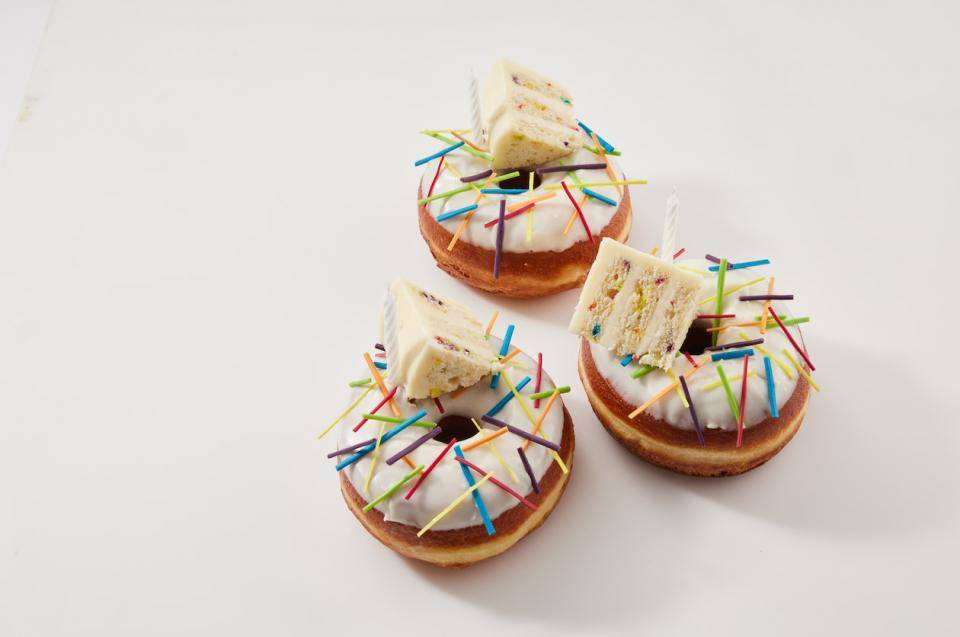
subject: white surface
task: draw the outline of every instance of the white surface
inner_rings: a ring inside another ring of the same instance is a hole
[[[0,633],[5,635],[284,634],[588,634],[954,634],[958,467],[955,261],[958,189],[957,6],[949,3],[798,3],[794,8],[757,4],[521,5],[501,10],[446,4],[417,9],[362,4],[62,1],[54,12],[28,92],[32,110],[16,125],[0,178]],[[569,84],[584,119],[624,151],[623,168],[652,182],[636,189],[634,246],[656,245],[666,198],[675,184],[684,202],[678,242],[692,252],[773,258],[779,288],[799,294],[793,309],[815,317],[806,333],[825,393],[815,396],[800,434],[774,462],[741,478],[704,481],[668,474],[627,455],[599,428],[575,376],[575,338],[563,332],[577,293],[531,302],[504,301],[468,290],[434,268],[415,225],[416,159],[437,146],[414,132],[424,127],[468,126],[467,68],[504,52]],[[496,306],[519,324],[515,342],[530,351],[541,349],[554,380],[576,387],[567,401],[577,424],[577,454],[569,490],[546,525],[506,555],[461,573],[410,563],[375,543],[346,511],[317,432],[340,411],[348,374],[374,335],[383,286],[396,272],[461,299],[484,317]]]

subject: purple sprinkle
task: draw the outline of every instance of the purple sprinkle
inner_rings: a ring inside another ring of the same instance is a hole
[[[337,450],[327,455],[327,458],[331,458],[348,453],[357,449],[365,446],[376,440],[375,438],[371,438],[371,439]]]
[[[579,170],[589,170],[604,169],[607,165],[603,163],[589,163],[585,164],[575,164],[562,166],[558,166],[538,168],[534,171],[538,174],[557,172],[569,172]]]
[[[464,183],[468,183],[480,180],[485,178],[489,176],[493,173],[493,169],[488,169],[482,172],[472,175],[461,177],[460,181]]]
[[[700,424],[695,409],[694,404],[685,379],[683,375],[680,375],[679,378],[682,389],[687,401],[700,446],[705,448],[705,442]]]
[[[530,464],[522,447],[518,447],[517,451],[520,457],[525,470],[530,479],[533,492],[539,495],[540,491],[539,485],[535,477]]]
[[[502,255],[504,234],[505,210],[505,200],[501,198],[500,205],[496,241],[496,251],[494,257],[493,277],[496,279],[499,278]]]
[[[740,296],[738,300],[745,301],[758,301],[781,300],[794,300],[794,294],[773,294],[771,295],[750,295]]]
[[[498,419],[485,415],[481,418],[486,422],[493,424],[499,427],[506,427],[512,433],[532,442],[559,452],[560,448],[558,444],[552,442],[529,433],[523,430]]]
[[[375,343],[374,348],[384,352],[386,351],[384,345],[383,345],[380,343]]]
[[[417,448],[426,442],[434,438],[440,434],[443,429],[439,426],[432,429],[403,449],[386,460],[386,465],[391,465]]]
[[[714,256],[710,254],[706,254],[705,257],[706,260],[719,264],[721,261],[721,259]]]
[[[763,337],[757,339],[716,345],[706,347],[704,351],[719,351],[762,344],[764,341]]]

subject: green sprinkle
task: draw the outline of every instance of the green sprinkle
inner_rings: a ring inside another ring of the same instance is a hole
[[[350,387],[360,387],[365,386],[372,382],[372,378],[366,377],[368,378],[359,379],[349,382],[348,385]]]
[[[362,511],[367,512],[373,508],[376,505],[392,496],[400,488],[411,479],[418,474],[424,469],[424,465],[419,465],[407,474],[396,483],[390,487],[375,499],[364,506]]]
[[[717,288],[715,310],[715,314],[719,315],[723,314],[723,303],[725,276],[727,268],[727,258],[722,258],[718,269]],[[719,331],[714,331],[711,337],[712,345],[716,345]],[[713,319],[713,327],[719,327],[721,319]]]
[[[468,184],[468,185],[418,200],[418,204],[422,205],[437,199],[447,198],[460,193],[473,189],[473,184]],[[497,177],[491,180],[490,183],[497,183],[520,175],[519,171],[515,171]]]
[[[645,376],[653,371],[658,368],[647,364],[639,365],[638,369],[634,371],[630,374],[632,378],[639,378]]]
[[[362,417],[369,420],[384,422],[394,424],[405,422],[405,419],[379,415],[377,414],[363,413]],[[413,426],[428,428],[432,428],[438,425],[435,423],[421,420],[410,424]]]
[[[462,150],[472,155],[487,161],[492,161],[492,156],[488,153],[476,150],[468,145],[464,145],[457,150]],[[443,142],[451,145],[457,143],[457,141],[441,134],[428,130],[420,131],[423,134]]]
[[[530,400],[535,400],[549,398],[556,390],[560,394],[564,394],[570,391],[570,386],[565,386],[557,388],[543,391],[528,395],[527,398]]]
[[[739,408],[730,387],[722,365],[717,365],[716,369],[727,398],[728,404],[733,415],[735,422],[739,422],[740,417]],[[722,267],[725,269],[725,259]]]
[[[590,146],[584,145],[583,148],[597,155],[601,154],[594,148]],[[605,153],[606,155],[615,156],[621,156],[621,151],[617,150]]]
[[[810,322],[810,317],[800,317],[787,320],[786,315],[780,315],[780,317],[785,326],[795,325],[798,324]],[[776,322],[771,319],[768,319],[766,328],[776,327]],[[756,316],[754,320],[756,321],[760,321],[762,317]]]

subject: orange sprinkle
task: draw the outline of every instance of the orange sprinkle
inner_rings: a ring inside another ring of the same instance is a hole
[[[533,429],[530,433],[535,436],[540,431],[542,424],[552,405],[560,393],[555,389],[540,415]],[[522,447],[525,449],[529,446],[530,442],[529,440],[525,440]]]
[[[628,417],[632,419],[671,392],[674,388],[679,386],[679,379],[676,381],[672,381],[644,403],[631,412]],[[692,367],[683,374],[683,378],[687,379],[697,371],[702,368],[703,364],[709,360],[710,356],[708,355],[700,360],[696,367]]]
[[[508,361],[518,354],[521,351],[518,347],[511,352],[502,358],[498,361],[502,364]]]
[[[767,324],[766,317],[768,313],[768,309],[770,306],[770,300],[765,301],[763,310],[760,314],[762,318],[760,322],[760,331],[761,335],[766,333]],[[770,276],[768,284],[768,289],[767,294],[770,295],[773,293],[774,281],[774,277]]]
[[[564,235],[568,234],[569,231],[579,216],[575,207],[570,216],[564,229],[562,234]],[[584,195],[581,199],[578,205],[582,208],[588,196]]]
[[[532,203],[537,203],[557,196],[558,192],[550,192],[527,200],[525,201],[510,205],[506,208],[506,212],[513,212],[523,207]]]
[[[488,323],[484,335],[485,337],[489,337],[491,331],[499,315],[499,311],[495,310]]]
[[[389,392],[378,370],[374,364],[368,352],[364,352],[363,355],[365,361],[368,367],[372,377],[380,389],[383,396],[385,397],[389,395]],[[399,418],[402,415],[391,397],[389,403],[390,407],[395,417]]]
[[[508,432],[509,428],[503,427],[498,430],[488,435],[474,441],[466,445],[462,449],[462,451],[468,451],[482,445],[486,444]]]
[[[458,241],[460,236],[476,211],[477,208],[466,213],[464,217],[453,236],[447,247],[448,251],[452,251]],[[491,173],[482,188],[488,187],[494,177],[494,173]],[[483,193],[479,193],[474,203],[479,203],[484,197]]]
[[[457,132],[450,132],[453,136],[462,141],[467,145],[476,150],[482,152],[487,152],[487,149],[485,149],[476,144]]]
[[[600,143],[595,133],[591,131],[591,137],[594,142],[596,149],[607,166],[605,169],[612,182],[613,181],[619,181],[615,173],[606,154],[605,150]],[[623,192],[621,185],[616,185],[618,193],[622,196]]]

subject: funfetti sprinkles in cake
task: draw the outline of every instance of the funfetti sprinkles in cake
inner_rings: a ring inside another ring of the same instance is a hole
[[[383,336],[387,357],[387,373],[390,384],[403,386],[408,397],[418,399],[437,396],[464,386],[473,385],[482,377],[498,370],[497,356],[484,337],[483,326],[466,308],[450,300],[441,298],[399,277],[390,285],[383,316]]]
[[[697,311],[696,307],[701,281],[697,275],[605,237],[588,276],[569,327],[571,331],[605,347],[621,357],[631,355],[637,362],[666,369],[671,367]]]
[[[569,91],[546,77],[508,60],[501,60],[493,65],[482,89],[480,103],[483,124],[487,135],[489,152],[493,155],[493,169],[534,167],[569,155],[580,146],[580,130],[573,115],[572,101]]]

